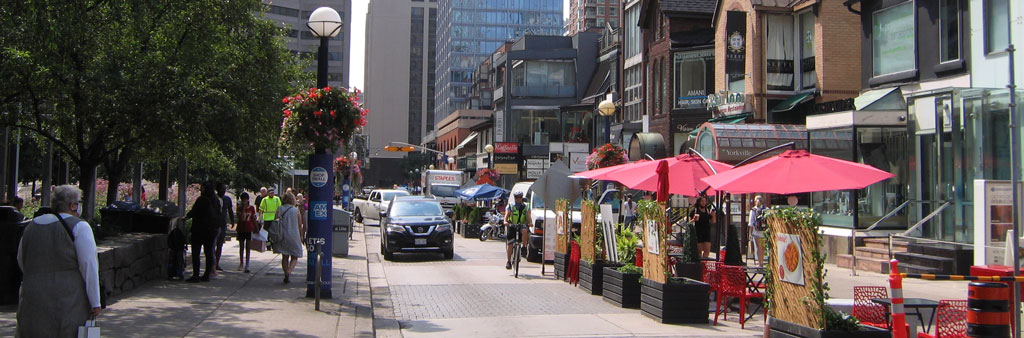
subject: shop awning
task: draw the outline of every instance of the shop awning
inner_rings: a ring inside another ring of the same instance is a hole
[[[811,92],[807,93],[796,94],[791,96],[785,100],[773,107],[769,112],[774,113],[789,111],[796,107],[798,105],[813,99],[815,93]]]
[[[898,88],[888,88],[867,91],[854,99],[854,110],[850,110],[838,112],[806,116],[806,130],[821,130],[858,127],[901,127],[906,126],[907,116],[906,102],[903,98],[902,93]]]
[[[461,142],[459,143],[455,149],[458,150],[464,147],[470,142],[474,140],[478,135],[478,133],[474,132],[473,132],[466,138]]]
[[[733,124],[745,122],[746,119],[752,116],[752,113],[741,113],[743,114],[728,115],[710,119],[706,123],[716,123]],[[699,126],[689,133],[691,137],[696,137],[700,130]]]
[[[906,104],[898,87],[889,88],[866,91],[854,99],[854,103],[855,109],[859,111],[868,110],[899,110],[906,109]]]
[[[806,128],[802,125],[766,124],[740,124],[706,123],[699,128],[699,132],[694,148],[711,159],[731,164],[735,164],[759,152],[787,142],[795,142],[795,149],[808,149],[808,133]],[[848,134],[832,133],[822,135],[814,141],[821,143],[815,145],[815,149],[851,149],[851,141]],[[779,153],[787,149],[780,149],[775,153]]]

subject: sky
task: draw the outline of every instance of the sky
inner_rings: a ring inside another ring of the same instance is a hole
[[[349,76],[350,87],[363,89],[364,79],[365,39],[366,17],[367,7],[370,0],[352,0],[352,13],[350,26],[351,36],[349,58],[350,56]],[[568,12],[569,2],[566,0],[563,3],[563,15]],[[396,1],[394,0],[375,0],[378,1]]]

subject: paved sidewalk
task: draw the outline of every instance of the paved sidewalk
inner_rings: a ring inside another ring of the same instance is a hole
[[[349,256],[344,258],[335,257],[333,261],[333,300],[321,300],[321,311],[314,311],[314,299],[305,298],[306,256],[300,259],[289,284],[284,285],[279,256],[269,251],[264,253],[252,252],[249,274],[236,270],[238,263],[238,241],[225,243],[221,266],[227,270],[208,283],[188,283],[180,281],[163,281],[153,282],[113,299],[98,319],[104,336],[111,337],[374,337],[365,250],[360,233],[362,226],[357,224],[354,229],[357,233],[349,243]],[[15,328],[15,315],[13,307],[0,309],[0,337],[13,336]]]

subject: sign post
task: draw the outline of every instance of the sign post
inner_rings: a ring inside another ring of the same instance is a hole
[[[315,250],[319,246],[324,253],[332,253],[332,229],[333,219],[332,204],[334,191],[333,155],[328,153],[310,155],[309,188],[309,204],[306,239],[307,257],[307,287],[306,298],[315,298],[317,282],[315,278],[318,264],[324,272],[321,277],[320,292],[320,298],[331,299],[332,254],[320,255],[319,262]]]

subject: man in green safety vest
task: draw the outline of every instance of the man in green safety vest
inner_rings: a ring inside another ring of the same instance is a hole
[[[269,188],[267,196],[261,200],[258,209],[264,224],[263,228],[268,231],[270,239],[273,242],[279,231],[277,224],[277,210],[282,204],[281,199],[275,195],[275,188]]]
[[[523,201],[523,194],[520,190],[514,193],[514,201],[508,204],[504,218],[508,227],[506,232],[507,248],[506,246],[507,256],[506,269],[512,269],[511,261],[513,244],[518,240],[522,241],[523,248],[527,248],[528,230],[530,208],[528,204]]]

